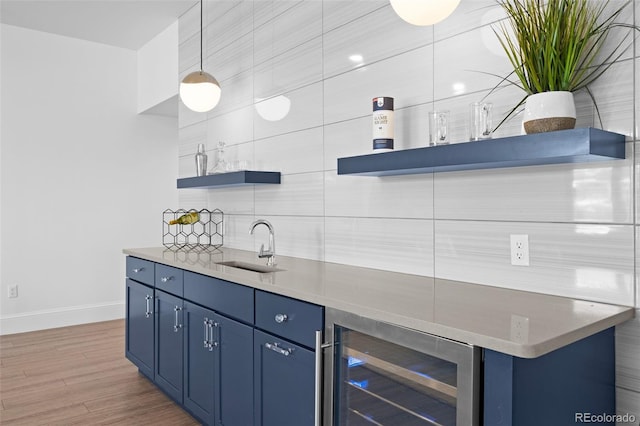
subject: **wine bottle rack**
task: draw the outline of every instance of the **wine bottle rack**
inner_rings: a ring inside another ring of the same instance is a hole
[[[163,211],[162,228],[162,235],[163,245],[171,250],[202,251],[213,251],[223,246],[224,240],[223,232],[224,216],[223,212],[218,209],[211,210],[205,209],[198,210],[194,209],[187,210],[183,209],[173,210],[168,209]],[[195,223],[183,225],[179,224],[169,225],[170,221],[178,219],[181,216],[190,212],[197,212],[199,215],[199,220]]]

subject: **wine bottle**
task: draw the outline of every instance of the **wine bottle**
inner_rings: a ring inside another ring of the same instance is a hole
[[[183,215],[178,218],[179,219],[171,220],[168,225],[181,224],[183,225],[195,223],[199,220],[199,213],[194,211],[195,212],[190,212]]]

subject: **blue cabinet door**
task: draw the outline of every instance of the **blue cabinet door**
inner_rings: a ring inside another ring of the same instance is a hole
[[[250,327],[192,303],[185,302],[183,311],[185,336],[184,353],[184,406],[205,424],[210,425],[253,426],[253,329]]]
[[[272,335],[254,330],[254,347],[255,401],[256,420],[255,425],[260,426],[314,426],[315,380],[315,357],[313,352],[303,347],[278,338]]]
[[[221,315],[215,315],[215,326],[216,338],[218,343],[216,357],[216,416],[217,420],[216,425],[221,426],[254,426],[253,403],[254,371],[253,354],[253,328]]]
[[[183,317],[182,313],[183,305],[182,299],[176,297],[160,291],[156,291],[156,302],[155,306],[156,320],[155,353],[155,383],[177,402],[182,403],[183,365]]]
[[[214,371],[217,349],[213,331],[215,322],[213,311],[185,301],[184,306],[184,375],[184,406],[204,423],[210,425],[214,425],[215,418],[214,413],[215,406],[214,401],[215,377]]]
[[[141,373],[153,380],[154,374],[154,317],[153,313],[154,301],[154,289],[141,284],[127,278],[126,283],[126,330],[125,328],[126,340],[125,347],[126,357],[138,367]]]

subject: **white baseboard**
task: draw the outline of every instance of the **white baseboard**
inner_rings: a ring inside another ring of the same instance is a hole
[[[12,315],[8,315],[0,317],[0,335],[19,333],[89,323],[125,318],[125,301],[108,303],[68,307],[52,310],[35,311]]]

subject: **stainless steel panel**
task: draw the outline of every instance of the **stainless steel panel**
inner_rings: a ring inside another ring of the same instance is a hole
[[[341,408],[336,400],[338,394],[337,365],[343,353],[352,360],[366,361],[367,371],[382,372],[376,384],[382,386],[381,382],[386,376],[393,377],[409,384],[420,392],[428,392],[444,402],[443,407],[455,411],[455,423],[451,420],[444,424],[469,425],[479,425],[480,348],[432,335],[378,321],[373,320],[338,310],[326,308],[325,338],[334,340],[332,355],[325,356],[325,395],[324,424],[329,425],[339,422],[334,415]],[[447,377],[441,374],[425,374],[376,355],[375,350],[359,350],[353,347],[343,347],[343,342],[339,341],[341,333],[335,333],[340,329],[357,332],[351,340],[355,343],[358,337],[363,345],[390,344],[399,346],[423,355],[431,360],[453,372],[454,377]],[[370,400],[370,404],[383,404],[420,424],[439,424],[427,413],[409,409],[393,400],[395,396],[391,390],[391,398],[367,389],[367,385],[373,385],[373,381],[365,386],[360,386],[357,381],[351,381],[351,386],[355,389],[359,386],[358,395]],[[352,414],[360,420],[377,424],[365,415],[352,410]],[[395,387],[395,382],[389,381],[383,385]]]

